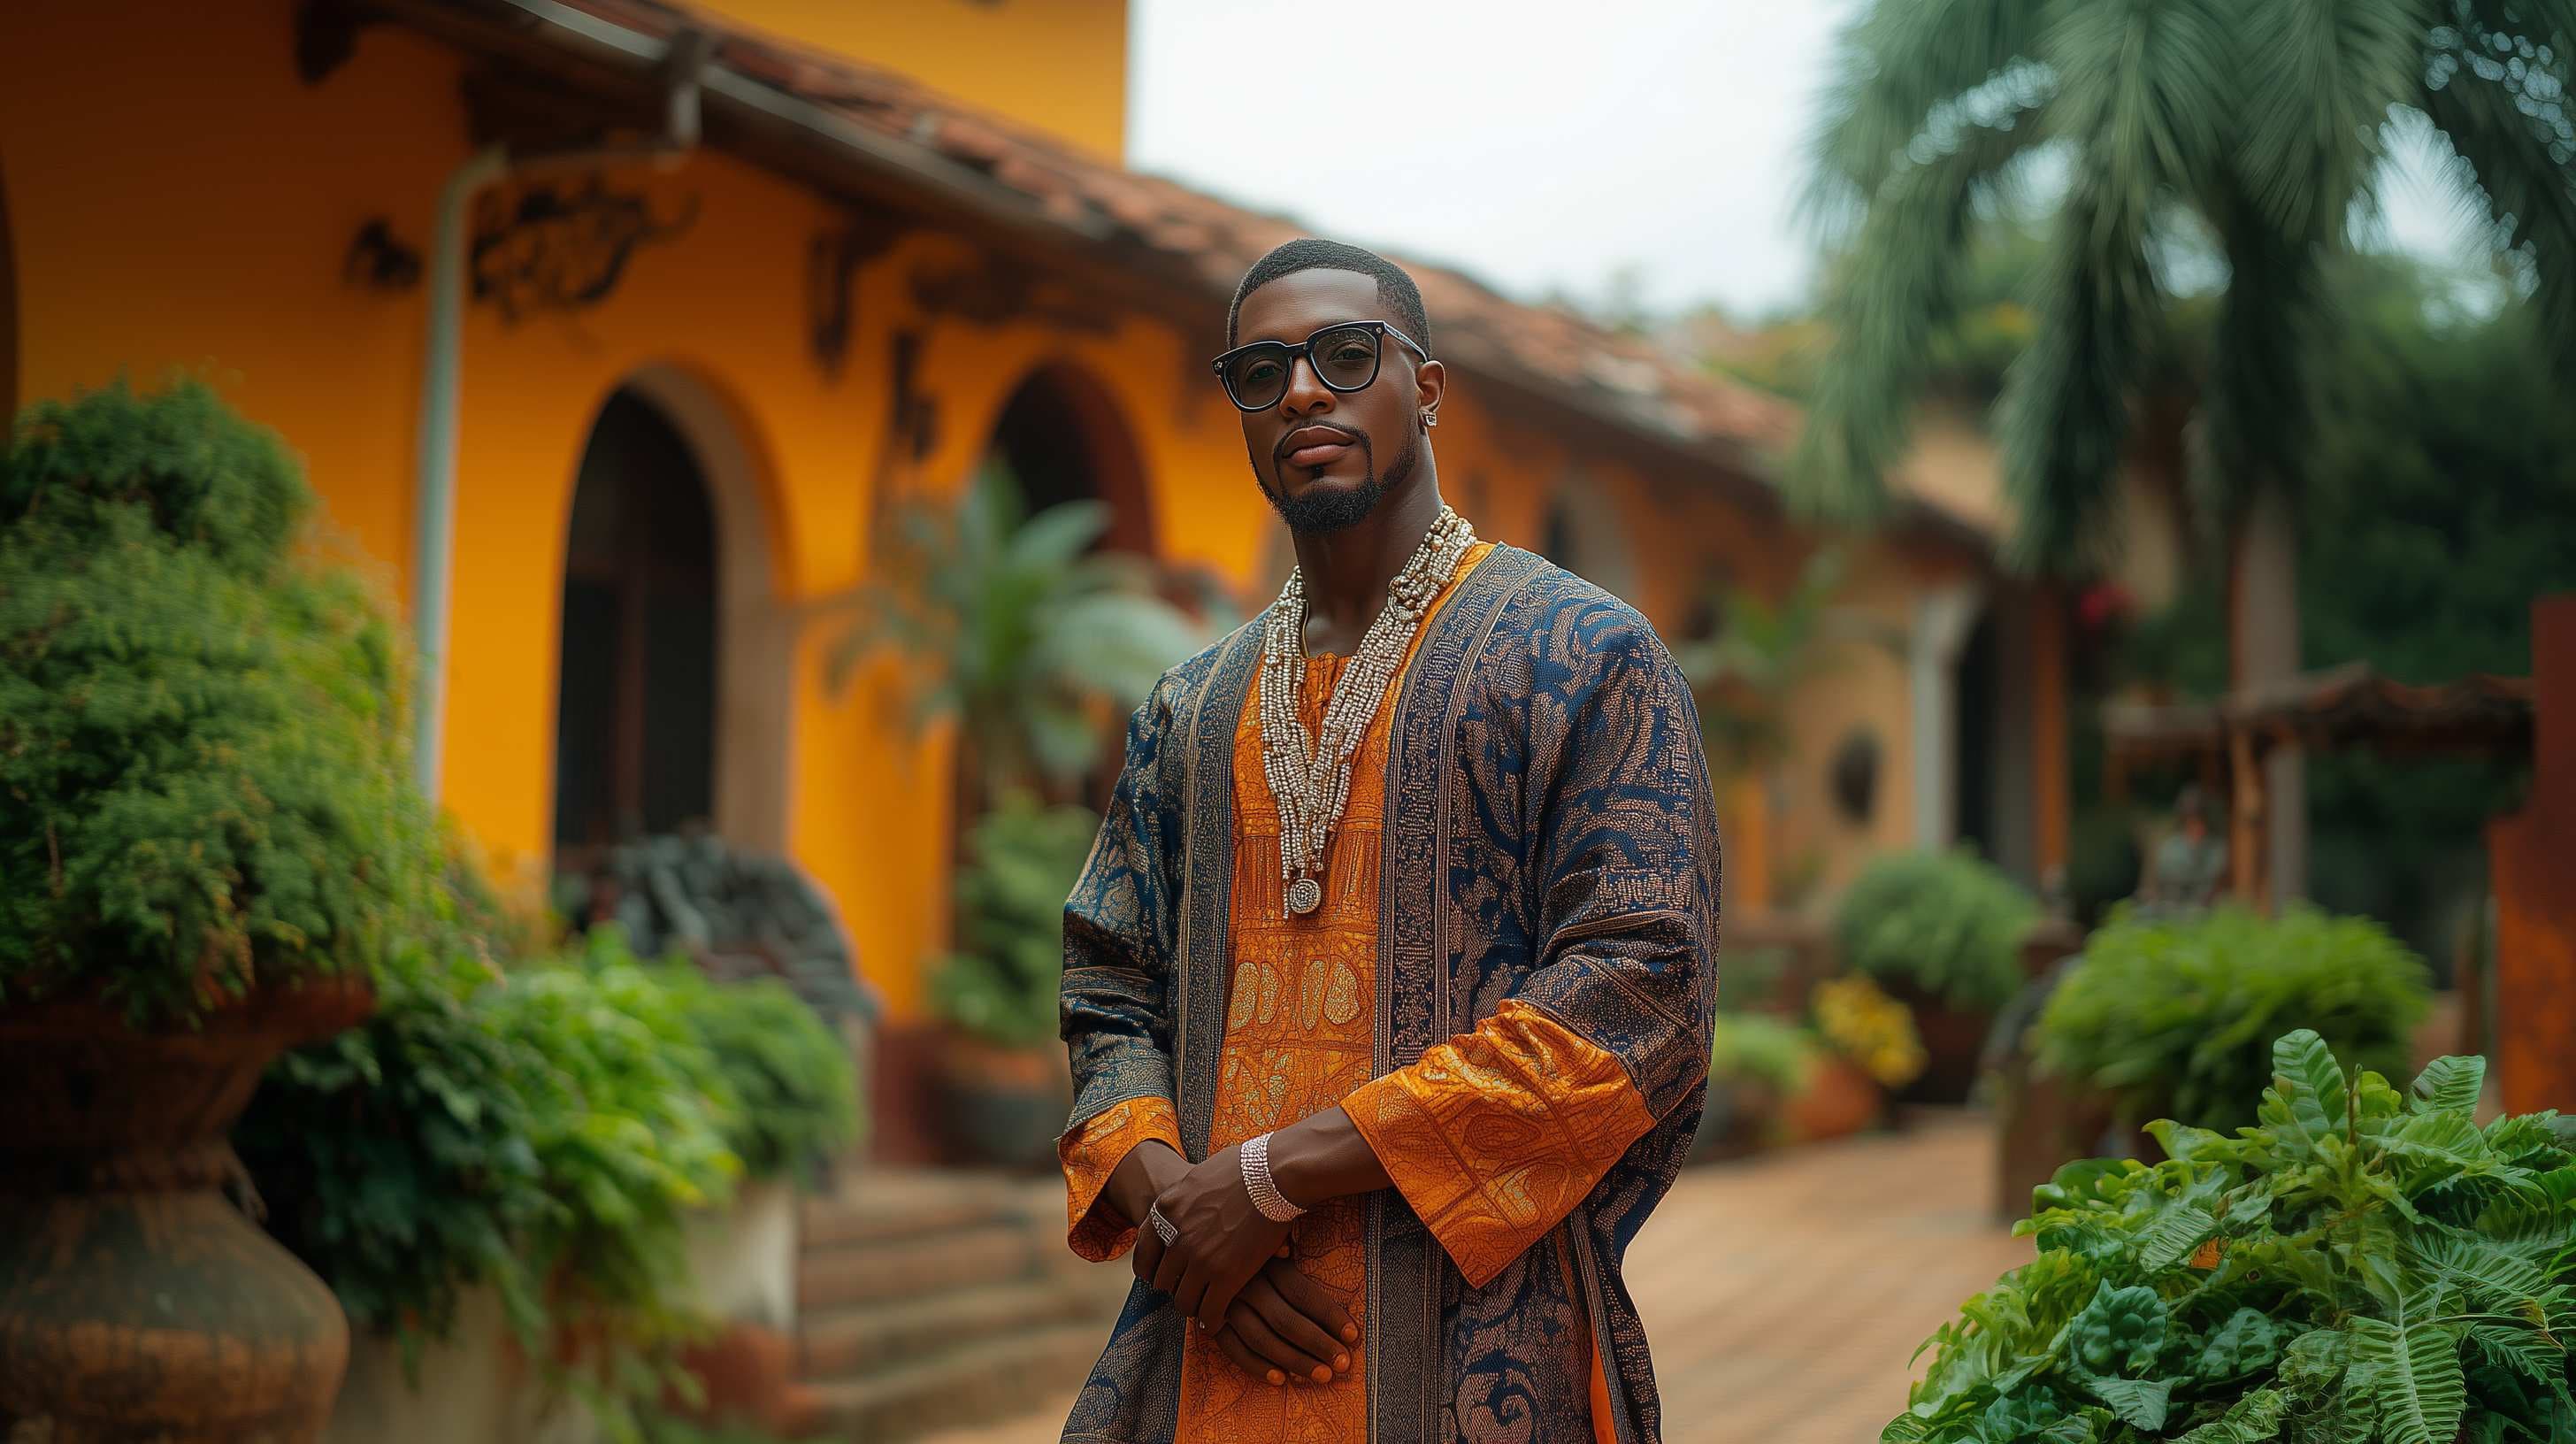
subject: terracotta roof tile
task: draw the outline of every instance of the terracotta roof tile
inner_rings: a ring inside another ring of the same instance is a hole
[[[1031,127],[935,93],[905,75],[771,36],[676,0],[567,0],[573,7],[638,31],[663,36],[689,28],[716,36],[716,63],[978,171],[1034,200],[1044,216],[1068,223],[1106,224],[1119,238],[1159,253],[1221,297],[1262,252],[1303,232],[1295,225],[1084,153]],[[1778,450],[1795,437],[1800,415],[1794,404],[1683,364],[1646,339],[1618,334],[1557,307],[1516,303],[1453,269],[1390,255],[1416,277],[1435,322],[1435,351],[1475,369],[1493,365],[1535,377],[1577,403],[1678,443],[1730,443],[1760,453]]]

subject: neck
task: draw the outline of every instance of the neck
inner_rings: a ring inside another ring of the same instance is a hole
[[[1321,534],[1291,534],[1307,600],[1305,643],[1310,653],[1350,653],[1385,603],[1389,585],[1427,534],[1443,505],[1426,449],[1413,479],[1399,492],[1388,494],[1366,518],[1344,529]]]

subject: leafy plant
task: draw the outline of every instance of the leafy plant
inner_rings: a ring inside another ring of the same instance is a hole
[[[278,437],[237,417],[201,382],[140,396],[123,384],[27,409],[0,467],[0,797],[0,999],[90,991],[140,1025],[183,1023],[269,980],[346,971],[378,976],[422,960],[413,943],[451,921],[438,827],[408,777],[405,690],[408,656],[385,608],[352,571],[317,560],[308,526],[315,499]]]
[[[1762,1014],[1720,1013],[1715,1028],[1710,1072],[1713,1077],[1754,1085],[1775,1101],[1794,1096],[1805,1087],[1811,1071],[1824,1054],[1824,1047],[1810,1028]]]
[[[686,965],[665,969],[661,980],[723,1076],[736,1105],[725,1137],[748,1178],[790,1175],[809,1180],[833,1151],[850,1141],[857,1132],[857,1081],[849,1050],[815,1011],[784,983],[766,978],[714,984]]]
[[[527,1239],[556,1233],[574,1222],[568,1207],[549,1186],[532,1140],[543,1130],[535,1081],[550,1068],[541,1039],[499,1029],[470,1001],[433,987],[389,990],[368,1022],[278,1060],[233,1134],[235,1144],[268,1204],[267,1227],[330,1283],[355,1327],[393,1334],[407,1370],[417,1370],[422,1345],[452,1332],[460,1293],[479,1283],[495,1288],[515,1326],[532,1337],[545,1317],[541,1288],[522,1250]]]
[[[1890,644],[1890,634],[1832,604],[1850,569],[1845,550],[1827,545],[1810,554],[1788,592],[1776,600],[1750,587],[1734,587],[1716,597],[1720,622],[1712,634],[1686,642],[1675,648],[1675,659],[1691,685],[1701,713],[1704,745],[1724,779],[1756,774],[1778,763],[1789,749],[1789,703],[1800,687],[1833,665],[1832,644],[1848,639]]]
[[[1853,1061],[1884,1089],[1900,1089],[1920,1076],[1929,1062],[1910,1010],[1878,988],[1866,975],[1852,975],[1818,983],[1809,1001],[1817,1032],[1832,1049]]]
[[[1932,1335],[1933,1365],[1881,1439],[1909,1444],[2133,1444],[2137,1441],[2435,1444],[2515,1438],[2563,1444],[2576,1434],[2568,1345],[2576,1330],[2576,1128],[2553,1112],[2473,1122],[2485,1063],[2463,1056],[2436,1060],[2402,1096],[2376,1071],[2347,1073],[2315,1031],[2300,1029],[2275,1040],[2255,1124],[2228,1135],[2160,1120],[2153,1127],[2166,1161],[2085,1160],[2034,1191],[2032,1216],[2017,1227],[2039,1250]]]
[[[2168,1117],[2205,1127],[2228,1128],[2251,1122],[2249,1102],[2270,1072],[2265,1040],[2295,1022],[2308,1025],[2360,1065],[2403,1074],[2414,1025],[2429,1004],[2424,965],[2373,922],[2296,908],[2276,920],[2225,907],[2196,918],[2160,921],[2123,913],[2092,936],[2041,1012],[2037,1030],[2038,1066],[2110,1092],[2126,1120]]]
[[[2005,1003],[2021,983],[2019,948],[2038,915],[2036,903],[2006,875],[1963,850],[1946,853],[1913,851],[1884,854],[1874,859],[1844,893],[1835,914],[1836,942],[1845,966],[1878,978],[1906,978],[1956,1009],[1986,1011]]]
[[[1057,1036],[1063,946],[1062,911],[1098,831],[1099,818],[1079,806],[1046,807],[1024,793],[1014,793],[976,824],[970,837],[971,860],[957,877],[961,948],[947,957],[931,980],[931,1002],[938,1015],[966,1032],[1005,1046],[1039,1045]]]
[[[1142,701],[1163,671],[1198,648],[1199,632],[1186,616],[1155,595],[1141,559],[1093,551],[1111,518],[1104,502],[1067,503],[1026,518],[1015,483],[995,462],[950,507],[913,503],[897,513],[886,542],[882,581],[848,599],[855,618],[832,658],[836,686],[870,654],[892,649],[912,663],[907,679],[916,723],[953,715],[985,799],[1019,788],[1072,783],[1098,761],[1102,740],[1120,713]]]

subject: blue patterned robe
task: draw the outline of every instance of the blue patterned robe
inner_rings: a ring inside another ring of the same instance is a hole
[[[1604,1346],[1613,1418],[1623,1444],[1657,1441],[1662,1420],[1646,1339],[1620,1273],[1624,1249],[1671,1184],[1700,1119],[1713,1028],[1721,850],[1695,705],[1681,673],[1646,621],[1626,603],[1528,551],[1499,546],[1458,585],[1405,674],[1390,747],[1378,963],[1375,1073],[1382,1075],[1490,1015],[1508,997],[1533,1001],[1621,1060],[1656,1121],[1548,1238],[1481,1287],[1472,1287],[1396,1191],[1369,1198],[1365,1353],[1374,1444],[1512,1439],[1517,1444],[1588,1444],[1589,1375],[1570,1375],[1565,1350],[1518,1346],[1584,1326]],[[1062,1020],[1077,1086],[1073,1125],[1127,1099],[1158,1095],[1174,1103],[1190,1158],[1206,1156],[1223,1030],[1232,857],[1232,748],[1262,646],[1259,618],[1167,674],[1130,724],[1125,765],[1096,846],[1067,905]],[[1169,1441],[1179,1407],[1182,1321],[1166,1298],[1137,1284],[1063,1432],[1066,1441]],[[1555,1249],[1570,1252],[1578,1292],[1569,1298]]]

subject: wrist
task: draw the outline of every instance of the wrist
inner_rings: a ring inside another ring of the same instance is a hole
[[[1272,1187],[1290,1205],[1302,1210],[1310,1210],[1329,1196],[1312,1166],[1316,1151],[1307,1143],[1311,1133],[1306,1122],[1272,1132],[1267,1148],[1268,1171]]]

